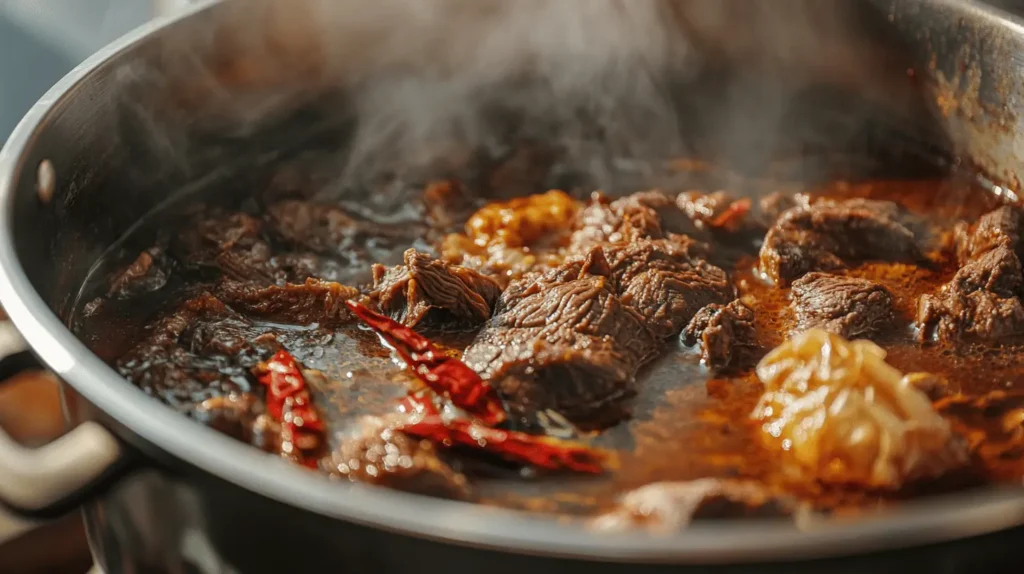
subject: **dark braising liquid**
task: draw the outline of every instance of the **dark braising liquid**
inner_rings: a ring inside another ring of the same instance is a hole
[[[594,445],[619,451],[619,468],[601,477],[534,476],[498,465],[473,478],[484,503],[554,512],[591,513],[605,507],[624,491],[650,483],[713,477],[749,477],[771,485],[786,482],[786,471],[777,454],[763,447],[748,417],[762,391],[752,371],[728,379],[713,378],[694,352],[671,339],[661,357],[641,371],[639,395],[631,402],[632,418],[590,438]],[[928,491],[959,489],[992,482],[1018,481],[1024,474],[1024,427],[1007,422],[1007,412],[1024,407],[1024,342],[1006,341],[997,344],[953,345],[917,343],[912,324],[918,297],[948,282],[957,269],[955,261],[936,252],[932,254],[940,264],[931,269],[905,264],[867,263],[848,269],[847,274],[880,282],[893,292],[900,326],[877,342],[886,349],[888,362],[903,372],[925,371],[945,375],[954,391],[977,397],[998,389],[1011,395],[999,408],[953,407],[944,413],[972,443],[979,443],[972,469],[927,486]],[[330,448],[336,448],[357,416],[385,412],[393,400],[403,395],[411,377],[395,363],[374,334],[352,323],[329,329],[316,325],[290,325],[255,320],[240,331],[250,340],[271,332],[305,367],[322,371],[326,377],[313,385],[315,401],[328,422]],[[891,200],[928,219],[939,237],[960,220],[973,221],[1003,200],[968,180],[946,179],[939,181],[878,181],[852,184],[836,183],[802,191],[836,199],[856,197]],[[85,301],[75,325],[79,335],[105,360],[114,362],[145,334],[147,325],[207,279],[198,274],[176,273],[157,289],[121,300],[108,299],[98,306]],[[788,289],[779,289],[760,280],[755,269],[758,242],[750,242],[730,275],[741,297],[755,311],[758,341],[767,350],[783,341],[793,323]],[[142,386],[154,397],[188,414],[202,400],[237,391],[262,392],[245,372],[229,369],[233,386],[176,383],[172,379]],[[817,507],[841,512],[873,507],[888,500],[922,495],[922,489],[912,488],[893,495],[805,484],[788,488]],[[402,250],[411,245],[427,249],[434,238],[419,236],[364,237],[361,241],[374,245],[372,261],[392,265],[400,261]],[[357,285],[367,278],[368,260],[356,255],[331,261],[330,272]],[[431,334],[435,341],[457,352],[472,341],[474,333]],[[412,218],[401,225],[414,229],[427,227]],[[270,244],[275,255],[287,251],[280,244]]]

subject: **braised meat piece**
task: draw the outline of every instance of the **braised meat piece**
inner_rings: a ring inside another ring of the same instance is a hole
[[[172,262],[166,255],[163,249],[159,247],[153,247],[143,252],[123,271],[113,279],[107,296],[122,299],[128,299],[141,294],[159,290],[167,284]]]
[[[320,254],[344,254],[348,251],[362,248],[360,244],[372,237],[380,241],[393,240],[411,240],[421,230],[412,228],[404,229],[398,226],[378,224],[354,217],[338,206],[298,200],[283,200],[267,207],[266,218],[270,231],[284,242]]]
[[[382,312],[410,327],[441,328],[476,328],[489,318],[501,293],[501,287],[494,281],[468,268],[450,264],[411,249],[404,252],[404,264],[388,269],[379,264],[373,266],[374,286],[371,295],[376,297]]]
[[[185,303],[174,312],[153,324],[142,341],[118,360],[116,366],[120,374],[149,394],[156,395],[173,406],[190,413],[201,403],[207,399],[252,391],[247,370],[259,361],[266,352],[250,343],[256,334],[245,319],[234,313],[212,295],[204,294]]]
[[[280,285],[287,282],[296,283],[304,282],[310,279],[317,279],[328,282],[344,282],[352,280],[357,274],[351,269],[333,259],[306,252],[296,252],[294,253],[282,253],[272,256],[269,261],[269,267],[273,270],[277,278],[275,282]]]
[[[895,319],[892,294],[882,285],[869,280],[817,272],[811,272],[792,283],[791,295],[797,319],[797,330],[805,330],[816,327],[839,335],[847,339],[870,338],[879,334],[891,327]]]
[[[427,229],[417,222],[382,223],[355,216],[337,206],[298,200],[284,200],[268,206],[265,215],[268,235],[300,253],[307,253],[338,264],[311,276],[360,286],[370,281],[369,270],[373,263],[395,263],[399,252],[422,237]],[[294,265],[302,261],[275,261],[277,266]],[[289,281],[303,280],[309,277],[291,277]]]
[[[698,228],[687,214],[678,206],[674,197],[659,191],[647,191],[632,194],[613,201],[601,193],[595,193],[586,207],[580,212],[572,240],[572,250],[584,253],[594,246],[612,243],[624,243],[643,238],[664,238],[669,234],[698,235]]]
[[[649,329],[659,338],[667,338],[678,334],[701,308],[712,303],[726,304],[734,297],[734,290],[723,270],[698,257],[703,251],[702,247],[684,236],[673,236],[669,239],[637,240],[630,243],[604,247],[618,295],[644,318]]]
[[[973,450],[987,460],[999,461],[995,465],[1007,464],[1017,469],[1010,472],[1019,475],[1020,464],[1024,461],[1024,392],[1019,389],[999,389],[979,395],[970,395],[959,393],[950,393],[940,398],[936,404],[936,409],[952,419],[954,425],[966,436],[973,438],[972,444]]]
[[[919,338],[924,341],[936,338],[941,341],[956,341],[964,339],[994,340],[1024,334],[1024,307],[1020,298],[1024,291],[1021,262],[1007,245],[998,245],[966,264],[954,275],[953,279],[933,295],[926,294],[919,298],[917,320],[919,328]]]
[[[700,345],[703,364],[716,371],[722,371],[747,368],[755,358],[758,348],[753,311],[739,300],[734,300],[726,305],[710,304],[701,309],[694,317],[681,335],[681,339],[684,344],[690,346]]]
[[[415,438],[393,428],[386,419],[371,418],[363,421],[360,435],[344,440],[340,447],[320,463],[329,474],[359,482],[380,485],[420,494],[463,500],[471,499],[471,491],[466,477],[454,470],[442,460],[438,451],[430,441]]]
[[[464,354],[463,361],[491,383],[505,398],[513,412],[526,415],[552,408],[579,426],[600,426],[619,420],[624,415],[621,400],[634,394],[636,369],[658,351],[658,340],[645,325],[644,318],[620,300],[608,264],[600,250],[589,253],[586,262],[574,261],[539,278],[526,277],[512,284],[499,301],[496,314]]]
[[[283,279],[271,262],[270,246],[261,238],[262,222],[244,213],[231,213],[224,215],[216,215],[202,220],[197,226],[175,240],[174,248],[179,259],[192,265],[216,267],[232,279],[259,281],[272,283]]]
[[[467,221],[465,234],[452,234],[446,237],[441,247],[441,254],[446,261],[472,268],[498,281],[502,286],[530,271],[542,271],[556,266],[563,261],[578,203],[563,191],[553,190],[545,193],[489,204],[478,211]]]
[[[236,310],[268,320],[303,325],[317,323],[324,327],[336,326],[347,322],[351,317],[343,302],[359,296],[359,291],[354,288],[336,283],[309,278],[304,284],[293,284],[265,286],[229,281],[222,282],[216,289],[217,296]]]
[[[785,460],[813,481],[886,490],[898,490],[909,483],[934,479],[969,462],[967,445],[935,410],[927,395],[914,384],[920,375],[907,376],[885,362],[885,351],[868,340],[849,341],[820,329],[812,329],[797,335],[770,352],[757,366],[757,374],[766,389],[750,417],[758,422],[764,444],[785,455]]]
[[[811,271],[829,271],[845,268],[848,263],[870,260],[909,262],[921,262],[925,258],[917,243],[909,218],[894,202],[854,199],[839,202],[821,201],[806,207],[799,206],[786,211],[768,232],[760,252],[760,270],[778,285],[785,286]]]
[[[443,180],[432,182],[427,185],[423,194],[424,215],[426,222],[432,231],[446,233],[456,233],[461,222],[467,220],[472,213],[474,204],[474,197],[463,185],[455,181]]]
[[[634,377],[638,369],[658,352],[659,340],[676,335],[703,306],[713,303],[725,304],[733,298],[733,290],[724,271],[692,256],[687,238],[675,235],[673,239],[645,240],[593,249],[584,257],[571,258],[559,267],[542,274],[529,274],[510,284],[500,298],[495,315],[464,355],[464,361],[497,388],[516,411],[527,413],[553,409],[579,426],[602,426],[623,417],[622,400],[634,394]]]
[[[960,264],[964,265],[999,246],[1009,247],[1019,259],[1024,257],[1024,243],[1021,238],[1024,234],[1024,213],[1019,207],[1006,205],[982,216],[973,227],[959,226],[956,231],[957,255]]]
[[[773,518],[798,517],[806,509],[794,499],[772,490],[754,481],[705,478],[693,481],[654,483],[629,492],[622,499],[617,508],[595,520],[592,525],[597,529],[615,531],[630,530],[640,527],[656,532],[671,532],[684,529],[694,520],[750,518]]]
[[[684,212],[697,228],[712,233],[742,233],[756,231],[763,232],[763,228],[751,212],[751,202],[748,198],[737,199],[724,191],[717,191],[710,193],[705,193],[697,191],[689,191],[679,194],[676,198],[677,206]]]
[[[756,218],[763,227],[770,228],[775,224],[782,214],[791,209],[797,207],[808,207],[810,204],[810,199],[807,195],[799,193],[795,194],[780,192],[773,192],[759,199],[757,203],[757,207]]]
[[[200,221],[198,225],[172,242],[175,258],[188,266],[215,267],[232,280],[282,285],[287,282],[301,282],[313,276],[327,280],[338,280],[345,275],[345,270],[335,261],[307,252],[294,252],[274,255],[269,244],[263,239],[263,222],[245,213],[235,213],[214,215]]]

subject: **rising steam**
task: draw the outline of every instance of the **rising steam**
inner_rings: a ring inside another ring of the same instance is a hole
[[[513,138],[542,141],[561,154],[560,163],[590,176],[595,185],[607,185],[625,162],[645,163],[692,154],[757,166],[777,151],[794,129],[787,121],[800,94],[811,84],[823,83],[851,87],[865,97],[897,107],[913,107],[909,97],[878,78],[903,77],[903,70],[855,25],[855,2],[836,0],[394,0],[236,0],[217,30],[186,41],[190,51],[203,44],[221,61],[231,51],[236,61],[217,74],[189,74],[213,85],[208,92],[239,125],[251,125],[294,101],[288,95],[314,91],[319,84],[345,85],[345,112],[356,118],[354,133],[330,193],[359,186],[384,174],[433,167],[467,157],[466,150],[503,152]],[[844,109],[842,121],[816,137],[839,138],[861,125],[865,110]],[[266,79],[278,92],[240,104],[234,86]]]

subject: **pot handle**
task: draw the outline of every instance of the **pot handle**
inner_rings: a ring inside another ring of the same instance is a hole
[[[50,518],[62,515],[76,507],[113,473],[122,457],[122,447],[111,433],[95,422],[85,422],[50,443],[37,448],[23,447],[0,429],[0,504],[23,518]],[[0,361],[0,385],[21,372],[43,368],[41,363],[29,350],[11,323],[7,322],[0,325],[0,355],[5,355]]]

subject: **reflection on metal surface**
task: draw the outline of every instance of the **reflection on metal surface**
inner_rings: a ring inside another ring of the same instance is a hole
[[[60,136],[72,132],[112,146],[103,123],[105,108],[96,105],[112,86],[111,76],[126,67],[124,58],[136,57],[144,47],[184,28],[148,29],[110,48],[62,82],[29,115],[0,157],[0,297],[33,347],[47,350],[46,360],[63,375],[92,403],[133,430],[139,442],[150,441],[201,469],[229,481],[234,492],[262,495],[284,503],[278,506],[339,519],[316,524],[360,523],[429,539],[504,550],[510,547],[533,554],[626,560],[700,560],[712,562],[787,559],[854,552],[939,541],[991,531],[1024,522],[1024,500],[1018,491],[975,492],[925,503],[911,504],[883,519],[824,526],[801,534],[749,524],[715,524],[688,531],[684,536],[654,538],[634,533],[599,539],[576,528],[550,520],[377,489],[335,484],[266,456],[193,423],[135,391],[67,331],[48,305],[52,292],[61,286],[52,275],[52,262],[30,257],[37,245],[49,245],[58,232],[55,224],[24,208],[38,203],[14,200],[34,193],[34,168],[41,157],[54,157],[59,165],[77,165],[64,159],[88,158],[91,140],[69,143]],[[936,34],[951,34],[949,42],[957,41],[957,20],[972,15],[975,6],[950,1],[902,2],[901,21],[911,30],[932,25]],[[996,130],[983,139],[962,128],[952,134],[965,152],[996,167],[1016,169],[1017,164],[993,163],[1012,160],[996,155],[1002,145],[1014,149],[1014,134]],[[1001,37],[1018,49],[1024,47],[1024,35],[1012,25],[981,14],[972,26],[961,30],[976,37]],[[82,200],[75,203],[104,209],[102,189],[81,188]],[[212,12],[199,12],[179,24],[207,24]],[[1006,62],[989,61],[992,73],[1012,73]],[[164,521],[150,527],[173,529],[181,526]],[[20,219],[34,225],[11,226]],[[133,532],[116,534],[131,541]],[[82,252],[70,251],[66,263]],[[103,164],[102,169],[118,170],[119,166]]]

